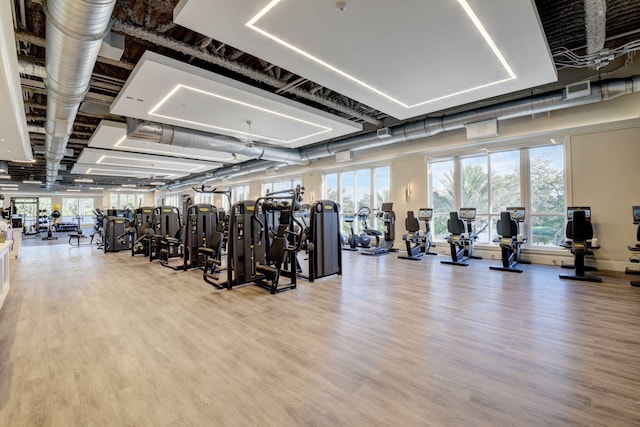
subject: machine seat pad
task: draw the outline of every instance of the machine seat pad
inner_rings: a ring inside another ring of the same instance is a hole
[[[180,240],[176,238],[170,237],[165,237],[164,236],[163,241],[169,244],[170,245],[175,245],[180,243]]]
[[[260,265],[256,266],[256,270],[266,276],[275,276],[277,273],[277,269],[274,267],[266,265]]]

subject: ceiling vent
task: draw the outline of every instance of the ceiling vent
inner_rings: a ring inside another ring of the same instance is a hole
[[[498,123],[496,119],[490,119],[484,121],[466,124],[465,126],[466,130],[466,136],[469,141],[488,138],[494,137],[498,136]]]
[[[381,139],[388,138],[392,136],[392,134],[390,128],[386,127],[377,130],[377,137]]]
[[[564,99],[566,100],[584,97],[592,95],[591,94],[590,81],[585,81],[581,82],[575,83],[565,86],[565,94]]]
[[[336,162],[344,162],[351,161],[352,159],[352,152],[348,150],[345,151],[335,152],[335,158]]]

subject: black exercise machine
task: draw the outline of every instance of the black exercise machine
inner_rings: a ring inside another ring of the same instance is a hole
[[[631,253],[629,260],[632,263],[640,263],[640,210],[640,206],[632,206],[633,220],[633,224],[638,225],[636,233],[636,239],[639,243],[637,243],[633,246],[628,246],[628,249]],[[627,267],[625,270],[625,274],[640,275],[640,270],[632,269]],[[631,281],[630,284],[635,287],[640,287],[640,281]]]
[[[406,245],[407,255],[399,255],[398,258],[402,259],[417,260],[421,260],[423,255],[437,255],[437,253],[430,251],[431,246],[436,247],[432,243],[432,237],[430,229],[430,221],[433,215],[433,209],[421,208],[418,212],[418,218],[415,217],[413,211],[407,211],[407,217],[405,220],[405,228],[408,234],[402,235]],[[420,220],[425,221],[425,230],[423,233],[420,229]]]
[[[473,231],[473,222],[476,217],[476,208],[461,208],[460,213],[456,212],[450,212],[450,217],[447,223],[447,227],[450,234],[446,241],[450,244],[451,260],[442,260],[441,264],[447,264],[463,266],[468,266],[468,259],[482,259],[481,257],[473,255],[474,243],[478,237]]]
[[[377,230],[369,229],[368,223],[371,213],[371,209],[368,207],[360,207],[355,215],[349,215],[347,214],[343,215],[343,221],[349,224],[350,229],[350,233],[347,239],[347,245],[342,248],[346,250],[357,251],[358,247],[367,248],[370,246],[372,236],[375,237],[377,242],[379,242],[379,238],[382,233]],[[354,224],[356,217],[360,223],[361,232],[359,234],[355,234],[354,228]]]
[[[217,209],[218,214],[217,231],[222,232],[222,251],[226,250],[227,246],[229,229],[229,214],[223,209],[219,207]],[[198,193],[217,194],[224,196],[228,202],[228,206],[232,207],[231,190],[220,189],[216,187],[208,187],[204,184],[200,187],[192,187],[193,190]]]
[[[335,274],[342,275],[342,264],[340,244],[340,234],[338,205],[334,202],[330,200],[321,200],[315,202],[309,207],[308,214],[308,224],[304,224],[306,227],[305,234],[307,239],[303,247],[306,251],[308,258],[308,275],[299,274],[301,277],[313,282],[315,279]]]
[[[591,221],[591,211],[590,207],[567,207],[567,216],[568,220],[566,228],[566,237],[568,240],[560,246],[571,250],[571,252],[574,256],[574,265],[563,265],[562,268],[568,268],[575,269],[575,274],[560,274],[559,277],[563,279],[579,280],[583,281],[598,282],[602,281],[601,277],[585,274],[589,271],[597,271],[596,267],[585,266],[585,257],[589,256],[593,256],[593,250],[600,248],[599,244],[595,246],[592,241],[593,237],[593,229]]]
[[[207,259],[211,258],[219,260],[221,255],[222,233],[217,231],[218,212],[215,206],[207,204],[198,204],[194,205],[190,205],[186,210],[184,217],[184,231],[181,251],[182,263],[176,266],[170,264],[169,259],[171,248],[171,244],[177,243],[166,238],[162,241],[163,247],[160,251],[160,260],[162,265],[177,270],[185,270],[204,267]]]
[[[402,237],[406,245],[407,255],[399,255],[398,258],[412,260],[421,260],[423,255],[421,248],[421,242],[420,227],[418,219],[414,215],[414,211],[407,211],[407,216],[405,219],[405,228],[407,232]]]
[[[372,229],[366,229],[365,231],[368,235],[376,237],[377,242],[376,246],[363,249],[360,253],[363,255],[367,255],[374,256],[398,251],[393,248],[395,237],[395,214],[393,211],[393,203],[383,203],[381,211],[377,215],[383,222],[383,232]],[[379,239],[382,234],[384,240],[380,241]]]
[[[500,237],[499,242],[501,250],[501,254],[502,266],[490,266],[490,269],[504,271],[521,273],[523,269],[519,268],[517,264],[530,264],[529,261],[521,259],[521,249],[526,240],[521,233],[520,226],[525,220],[525,213],[526,211],[524,207],[508,207],[505,211],[501,212],[500,218],[497,222],[497,233]]]
[[[180,256],[180,248],[179,244],[168,245],[167,242],[171,239],[175,239],[171,242],[181,241],[182,223],[180,213],[177,207],[171,206],[158,206],[153,209],[153,235],[149,241],[149,261],[161,260],[161,250],[166,248],[169,252],[162,254],[166,257]]]
[[[220,280],[215,268],[222,264],[219,260],[211,259],[206,260],[203,276],[204,281],[220,289],[232,289],[236,286],[251,283],[266,289],[272,294],[296,288],[298,267],[295,254],[300,249],[304,240],[304,224],[299,223],[294,217],[293,212],[300,209],[303,191],[302,187],[298,186],[294,189],[268,193],[255,201],[247,200],[235,203],[230,212],[229,237],[227,253],[226,281]],[[280,283],[281,276],[290,278],[289,283]]]
[[[149,256],[149,251],[151,238],[155,235],[153,228],[153,214],[154,208],[150,206],[145,207],[139,207],[134,210],[133,215],[133,226],[132,230],[133,234],[131,237],[133,241],[131,248],[131,256],[141,254],[145,256]]]
[[[128,224],[130,220],[124,217],[119,217],[111,216],[104,219],[104,235],[102,243],[102,246],[105,253],[110,252],[116,252],[130,249],[130,244],[131,242],[130,237],[125,231],[129,224]]]

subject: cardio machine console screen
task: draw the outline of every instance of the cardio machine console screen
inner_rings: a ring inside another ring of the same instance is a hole
[[[525,218],[525,207],[507,207],[505,210],[509,212],[512,219],[520,222],[524,222]]]
[[[418,213],[418,217],[421,221],[422,220],[432,219],[433,215],[433,209],[421,208],[423,209],[419,209]]]
[[[464,220],[475,220],[476,216],[476,208],[461,208],[459,214],[459,219]]]
[[[636,224],[640,224],[640,206],[634,206],[632,207],[633,211],[633,223]]]
[[[569,220],[573,220],[573,213],[576,211],[585,211],[585,217],[586,221],[590,221],[591,219],[591,208],[589,207],[568,207],[567,210],[567,219]]]

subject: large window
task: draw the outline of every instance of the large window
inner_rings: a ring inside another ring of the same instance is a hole
[[[360,207],[368,207],[372,209],[380,209],[383,202],[390,202],[390,170],[388,166],[368,168],[323,175],[323,198],[335,201],[341,206],[341,215],[354,215]],[[377,221],[373,214],[368,223],[368,227],[382,229],[383,225],[382,221]],[[356,219],[354,223],[355,233],[359,232],[363,228]],[[348,234],[351,226],[347,223],[343,223],[342,228],[343,232]]]
[[[133,210],[143,204],[144,198],[144,194],[124,193],[110,193],[110,205],[112,209],[128,209]]]
[[[434,234],[437,239],[442,239],[447,233],[446,223],[450,212],[465,207],[476,208],[477,215],[473,231],[479,235],[478,243],[488,243],[497,237],[496,224],[502,210],[510,206],[525,206],[527,210],[527,227],[521,231],[528,237],[530,246],[556,246],[563,241],[565,196],[563,145],[554,145],[492,153],[484,155],[430,162],[431,203],[434,209]]]
[[[176,207],[180,209],[181,208],[180,203],[180,195],[178,194],[169,194],[164,197],[164,204],[165,206],[169,206]]]
[[[455,189],[454,168],[454,160],[434,162],[430,164],[431,178],[431,202],[434,210],[433,225],[433,234],[435,239],[440,239],[447,234],[447,220],[451,211],[455,210],[456,202],[455,197],[456,193]]]
[[[274,192],[284,190],[293,189],[298,185],[302,186],[302,181],[298,178],[299,179],[287,180],[278,180],[263,182],[262,187],[262,195],[264,195],[268,192]]]
[[[62,199],[62,221],[67,223],[75,221],[77,217],[80,217],[80,223],[89,223],[93,222],[94,212],[94,198],[65,198]]]
[[[250,195],[249,185],[240,185],[231,187],[231,202],[234,204],[240,201],[248,200]]]
[[[535,246],[556,246],[564,241],[565,197],[564,164],[563,147],[558,145],[535,148],[529,151],[530,162],[531,208],[531,243]]]

